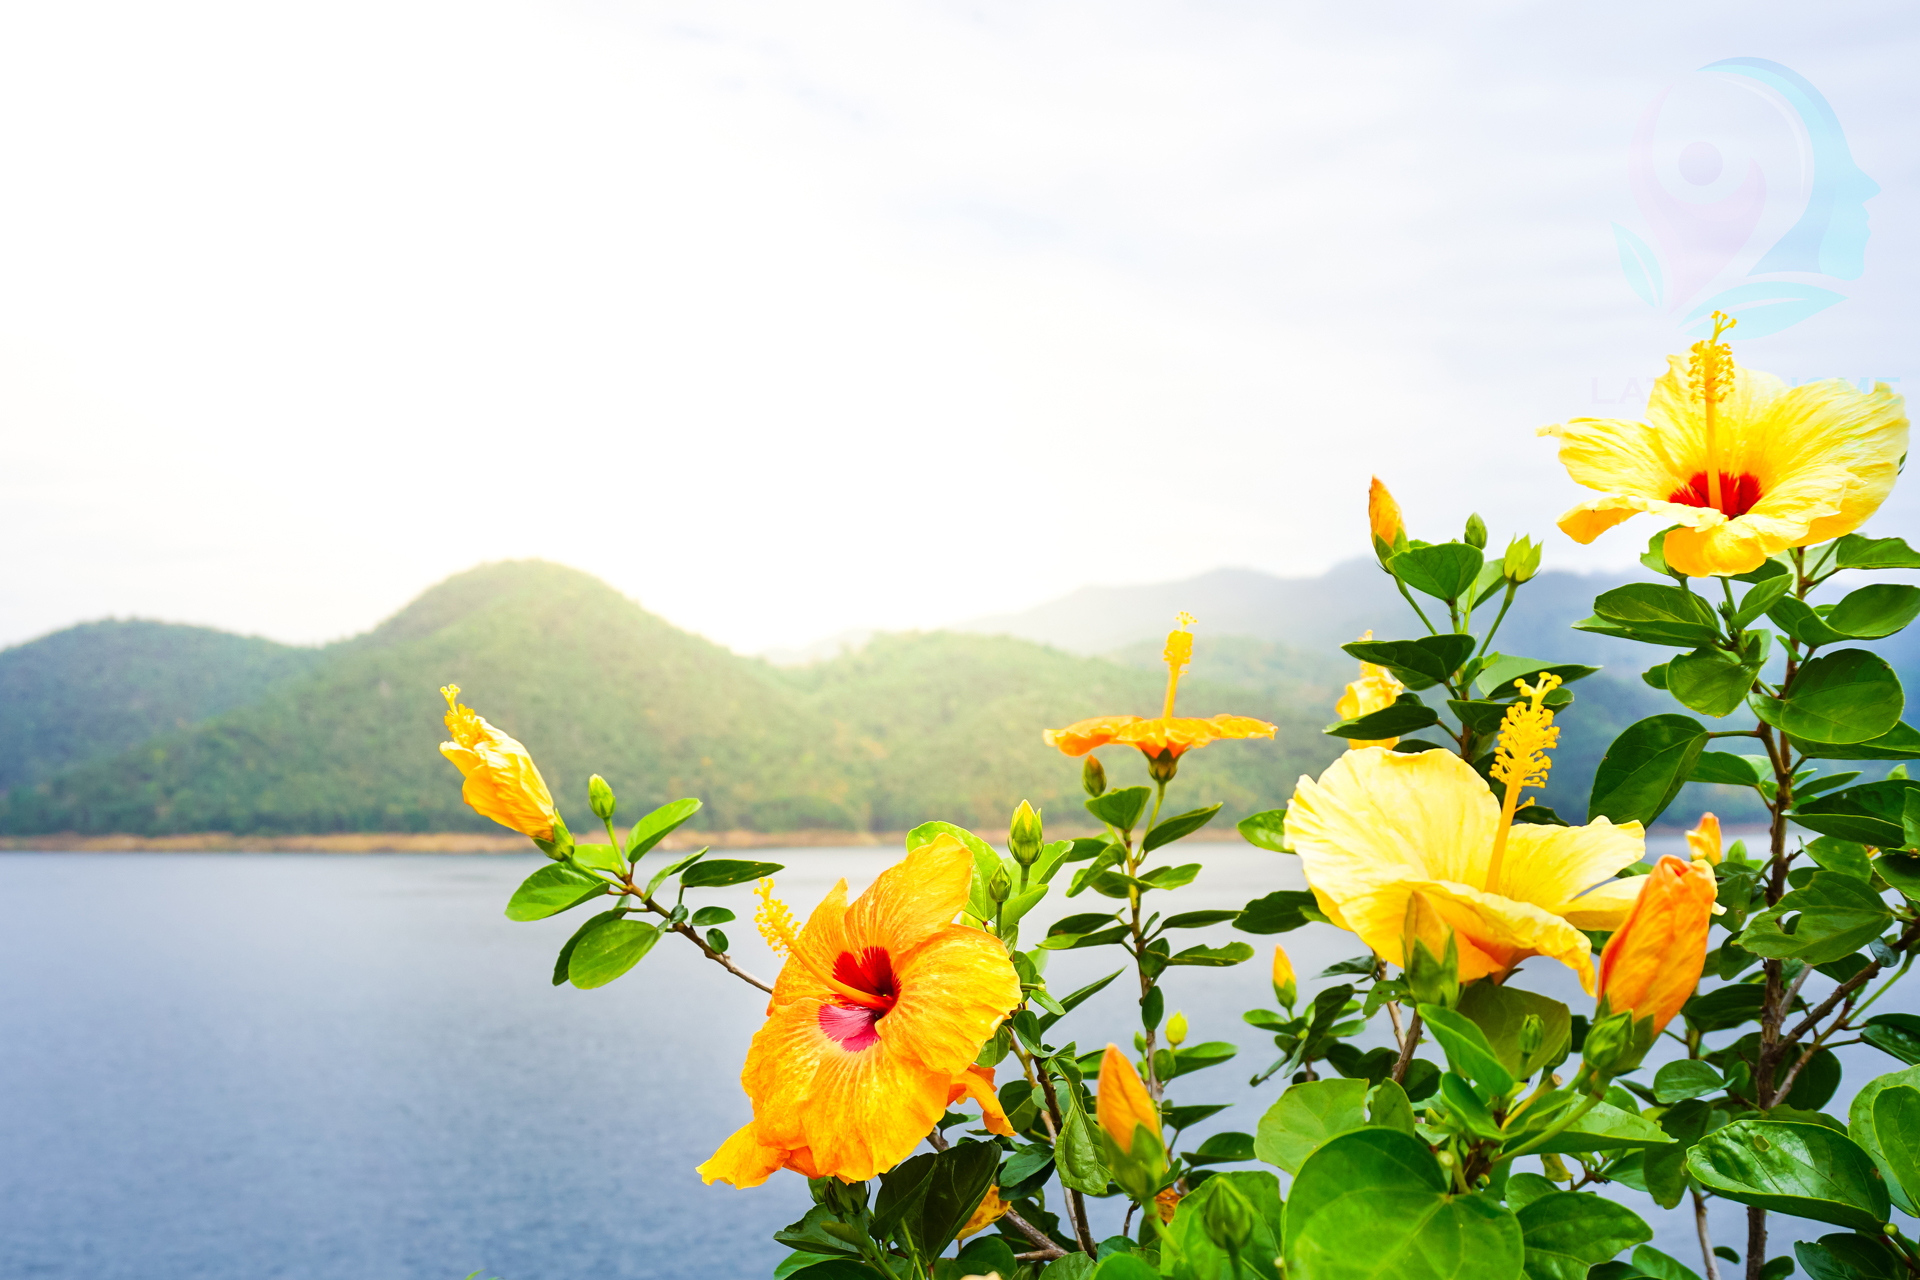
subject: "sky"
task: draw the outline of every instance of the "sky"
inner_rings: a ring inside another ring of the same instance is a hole
[[[1228,564],[1305,575],[1366,551],[1363,502],[1371,473],[1393,486],[1416,537],[1446,539],[1477,509],[1495,532],[1546,534],[1550,566],[1628,565],[1653,529],[1633,524],[1581,549],[1551,526],[1579,496],[1534,428],[1575,416],[1633,416],[1701,300],[1781,295],[1811,314],[1752,313],[1735,358],[1785,376],[1911,379],[1920,257],[1920,13],[1902,5],[1375,5],[1029,0],[1005,3],[538,0],[76,3],[0,9],[0,645],[105,616],[158,617],[312,644],[365,630],[440,578],[488,560],[539,556],[590,570],[669,620],[750,653],[854,629],[924,627],[1038,604],[1081,585],[1166,581]],[[1898,491],[1872,529],[1911,534],[1920,499]]]

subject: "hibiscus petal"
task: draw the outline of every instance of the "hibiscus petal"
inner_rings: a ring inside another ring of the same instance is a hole
[[[924,944],[896,959],[902,995],[892,1011],[876,1025],[889,1049],[951,1078],[964,1070],[977,1056],[981,1045],[1020,1001],[1019,979],[998,939],[977,929],[949,925]]]
[[[967,900],[973,865],[972,852],[954,836],[944,833],[882,872],[848,909],[845,916],[846,939],[850,948],[880,947],[888,951],[894,960],[952,922]]]

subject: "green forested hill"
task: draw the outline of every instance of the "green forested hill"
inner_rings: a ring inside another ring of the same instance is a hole
[[[1078,811],[1078,765],[1043,746],[1040,730],[1094,714],[1156,711],[1164,685],[1160,673],[1061,653],[1027,641],[941,633],[883,637],[858,654],[788,672],[677,630],[586,574],[548,563],[486,565],[438,585],[374,631],[309,655],[244,705],[157,733],[133,747],[26,778],[0,795],[0,829],[10,831],[295,833],[487,829],[459,800],[458,776],[435,749],[444,735],[438,685],[458,682],[469,704],[529,745],[574,825],[585,826],[584,779],[604,772],[631,812],[682,794],[703,796],[707,826],[775,831],[808,828],[898,829],[933,816],[990,827],[1026,796],[1058,813]],[[1280,803],[1301,769],[1317,767],[1336,753],[1318,731],[1326,712],[1276,693],[1191,679],[1182,687],[1182,712],[1257,714],[1282,725],[1277,741],[1225,744],[1190,757],[1182,802],[1226,801],[1235,814]],[[1139,766],[1115,760],[1116,781]]]

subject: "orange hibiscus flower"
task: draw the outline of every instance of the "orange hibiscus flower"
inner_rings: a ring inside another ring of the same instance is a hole
[[[1062,729],[1044,731],[1045,742],[1069,756],[1079,757],[1099,747],[1112,744],[1135,746],[1152,762],[1169,765],[1187,751],[1218,740],[1257,737],[1273,738],[1275,725],[1249,717],[1220,715],[1209,718],[1177,718],[1173,716],[1178,680],[1191,661],[1193,616],[1183,613],[1177,616],[1181,627],[1169,633],[1163,656],[1170,672],[1162,717],[1151,719],[1130,715],[1100,717],[1079,722]]]
[[[549,791],[525,746],[458,702],[459,686],[450,684],[440,689],[449,706],[445,719],[453,740],[441,744],[441,751],[464,774],[463,799],[480,814],[537,840],[552,840],[559,817]]]
[[[967,900],[973,857],[960,841],[944,834],[884,872],[850,905],[844,879],[831,891],[800,930],[764,880],[758,921],[769,942],[789,955],[775,983],[767,1021],[754,1037],[741,1078],[755,1118],[732,1135],[698,1171],[705,1181],[756,1187],[782,1166],[813,1177],[863,1181],[907,1158],[953,1102],[969,1095],[981,1104],[989,1130],[1011,1137],[1012,1131],[993,1091],[993,1071],[973,1065],[983,1044],[1021,1000],[1019,980],[999,939],[952,922]]]

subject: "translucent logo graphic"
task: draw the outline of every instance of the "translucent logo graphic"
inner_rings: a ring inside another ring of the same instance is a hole
[[[1881,188],[1856,165],[1838,118],[1824,96],[1799,73],[1767,59],[1737,58],[1715,62],[1668,87],[1652,104],[1636,129],[1630,153],[1630,182],[1644,222],[1644,234],[1612,223],[1625,279],[1644,302],[1670,316],[1688,335],[1705,336],[1715,309],[1737,316],[1742,339],[1777,333],[1847,298],[1838,286],[1862,276],[1869,230],[1866,204]]]

